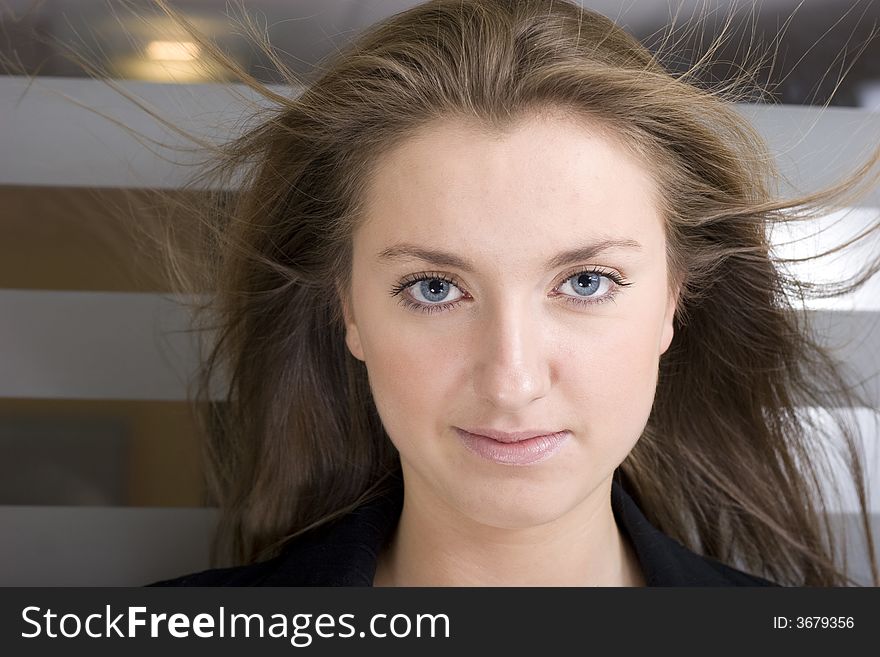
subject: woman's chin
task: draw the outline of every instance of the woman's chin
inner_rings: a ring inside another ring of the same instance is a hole
[[[571,508],[563,502],[569,497],[544,490],[540,496],[531,495],[526,498],[513,496],[493,495],[476,499],[472,498],[455,500],[461,513],[476,523],[490,528],[509,530],[532,528],[550,523],[564,515]]]

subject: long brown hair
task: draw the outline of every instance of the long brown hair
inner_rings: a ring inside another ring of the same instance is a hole
[[[701,63],[675,74],[662,62],[670,44],[653,54],[608,18],[563,0],[431,0],[374,25],[303,81],[265,44],[264,49],[291,85],[304,87],[296,98],[257,81],[163,2],[155,1],[231,74],[270,102],[258,109],[259,122],[216,150],[216,160],[193,184],[225,191],[200,194],[201,259],[193,270],[178,255],[171,261],[181,290],[211,291],[204,325],[209,345],[195,398],[205,413],[209,482],[222,512],[214,564],[244,564],[272,556],[291,538],[335,518],[379,492],[401,465],[377,414],[363,363],[352,357],[345,346],[340,304],[349,287],[352,233],[364,211],[363,200],[376,158],[440,117],[461,119],[496,135],[531,113],[554,110],[604,126],[653,173],[665,222],[670,291],[681,286],[672,345],[662,357],[654,406],[639,441],[619,468],[626,487],[653,524],[694,551],[789,585],[842,585],[854,583],[845,575],[822,481],[829,477],[827,458],[839,437],[857,497],[875,585],[878,573],[870,531],[858,429],[845,417],[851,408],[872,406],[844,381],[840,365],[811,333],[802,304],[807,298],[839,295],[855,290],[880,269],[880,260],[867,264],[855,279],[823,287],[796,278],[770,249],[766,230],[773,224],[812,220],[862,197],[877,181],[878,151],[840,184],[798,198],[781,199],[772,185],[781,177],[763,140],[731,104],[744,97],[744,78],[708,86],[698,78]],[[802,411],[808,407],[828,409],[837,435]]]

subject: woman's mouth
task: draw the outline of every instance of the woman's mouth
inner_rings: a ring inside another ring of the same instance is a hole
[[[511,442],[501,442],[485,436],[468,432],[455,426],[456,432],[466,447],[471,451],[488,460],[507,465],[532,465],[550,459],[572,435],[570,431],[566,430],[551,434],[537,436]]]

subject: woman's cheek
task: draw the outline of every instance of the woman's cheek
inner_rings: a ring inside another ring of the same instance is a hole
[[[444,388],[456,365],[458,352],[448,346],[450,342],[428,336],[412,330],[399,330],[402,323],[398,323],[398,330],[386,334],[384,339],[371,341],[366,364],[375,402],[387,430],[392,431],[394,426],[405,430],[441,412],[445,404],[450,404],[453,400],[447,398]]]
[[[573,408],[583,409],[584,422],[594,440],[608,440],[615,443],[637,440],[652,408],[656,386],[658,361],[657,346],[652,342],[653,332],[639,329],[639,322],[619,323],[612,331],[594,332],[596,339],[582,354],[580,358],[568,357],[560,376],[562,388],[568,392],[563,395]]]

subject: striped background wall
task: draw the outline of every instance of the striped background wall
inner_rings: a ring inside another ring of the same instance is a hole
[[[192,421],[185,403],[186,386],[198,362],[193,340],[186,334],[187,312],[163,286],[154,263],[132,237],[130,221],[150,222],[156,213],[145,193],[142,205],[124,206],[121,190],[176,189],[191,171],[182,155],[159,148],[153,153],[117,125],[80,107],[93,107],[150,138],[180,144],[180,140],[100,81],[84,79],[0,77],[0,476],[0,585],[135,585],[207,567],[208,540],[217,517],[204,494]],[[832,181],[866,156],[870,146],[880,141],[880,114],[855,109],[745,106],[739,108],[764,133],[790,182],[804,191]],[[851,298],[812,304],[809,314],[814,325],[847,364],[852,383],[861,386],[873,407],[855,410],[866,430],[871,477],[880,489],[877,413],[880,403],[880,281],[876,279]],[[172,85],[124,81],[123,86],[173,122],[212,139],[237,131],[244,89],[220,84]],[[879,188],[850,211],[827,219],[828,233],[798,248],[810,250],[854,234],[880,213]],[[877,240],[843,260],[831,260],[802,273],[821,280],[843,276],[867,254],[880,252]],[[854,500],[845,498],[838,508],[842,535],[850,530]],[[793,235],[773,234],[781,255],[798,253],[784,243]],[[880,526],[880,492],[873,490],[871,500],[876,526]],[[856,576],[864,575],[864,558],[850,566]],[[821,416],[822,409],[803,409]]]

